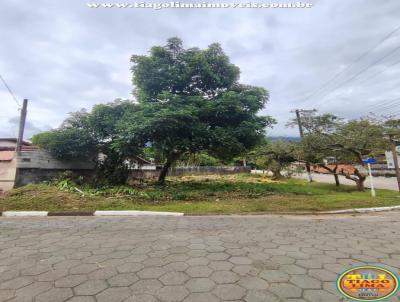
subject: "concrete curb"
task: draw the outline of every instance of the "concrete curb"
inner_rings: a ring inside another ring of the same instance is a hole
[[[142,211],[135,211],[131,210],[133,211],[95,211],[93,215],[96,216],[183,216],[184,214],[185,213],[169,212],[162,212]]]
[[[142,211],[131,211],[106,211],[84,212],[57,212],[35,211],[8,211],[0,212],[0,216],[7,217],[33,217],[56,216],[128,216],[133,217],[144,216],[172,216],[176,217],[183,216],[222,216],[214,213],[196,214],[187,214],[176,212],[164,212]],[[267,215],[310,215],[333,214],[348,214],[380,212],[400,210],[400,205],[396,206],[379,207],[369,208],[359,208],[339,210],[314,212],[293,212],[273,213],[263,212],[236,214],[222,214],[227,216],[242,215],[252,215],[256,216],[269,214]]]
[[[7,217],[25,217],[30,216],[28,217],[43,216],[48,216],[48,212],[46,211],[4,211],[6,212],[2,212],[2,216]]]
[[[400,210],[400,206],[390,206],[386,207],[382,207],[364,208],[358,208],[341,210],[331,211],[327,211],[321,213],[332,214],[351,213],[361,213],[378,212],[387,211]]]
[[[171,212],[164,212],[142,211],[106,211],[84,212],[58,212],[36,211],[3,211],[5,212],[0,212],[0,216],[7,217],[33,217],[56,216],[135,216],[133,217],[142,216],[183,216],[185,213]]]

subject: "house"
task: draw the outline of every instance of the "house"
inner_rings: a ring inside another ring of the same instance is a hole
[[[0,192],[10,190],[14,185],[16,173],[17,164],[17,160],[15,155],[15,151],[17,143],[17,138],[0,138]],[[22,146],[22,151],[30,151],[38,149],[27,141],[23,141]]]

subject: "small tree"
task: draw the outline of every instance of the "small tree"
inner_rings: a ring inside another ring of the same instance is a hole
[[[282,172],[284,169],[290,166],[290,164],[296,161],[295,155],[296,145],[293,143],[285,141],[276,141],[264,144],[258,147],[250,153],[250,157],[257,165],[257,166],[265,168],[271,171],[273,175],[273,179],[279,179],[283,177]]]
[[[329,145],[328,138],[318,133],[311,134],[307,134],[302,141],[298,144],[297,152],[298,158],[304,161],[307,161],[317,166],[322,168],[334,176],[336,186],[340,186],[339,175],[339,163],[343,160],[343,156],[341,152],[332,150]],[[327,164],[327,160],[334,158],[333,164]]]
[[[129,159],[135,155],[140,154],[142,145],[137,144],[132,144],[128,146],[123,150],[117,149],[114,145],[117,135],[117,130],[118,124],[124,115],[133,111],[136,105],[131,102],[118,100],[112,103],[96,105],[90,113],[83,110],[71,114],[62,124],[58,129],[43,132],[33,136],[32,141],[39,146],[48,151],[57,158],[64,160],[76,159],[93,161],[97,167],[97,174],[98,178],[103,178],[112,183],[121,183],[125,182],[127,176]]]
[[[330,144],[333,151],[341,152],[347,158],[349,162],[364,166],[363,158],[383,153],[386,148],[388,143],[384,138],[384,127],[379,123],[375,123],[366,119],[360,120],[352,120],[339,126],[336,132],[329,136]],[[353,180],[356,184],[359,191],[364,191],[364,183],[367,176],[365,172],[355,168],[354,173],[343,171],[340,172],[348,179]]]
[[[342,157],[339,151],[333,151],[330,144],[331,142],[329,138],[336,130],[338,126],[342,123],[342,120],[333,114],[325,114],[319,115],[316,110],[302,116],[302,123],[305,135],[298,146],[297,151],[297,155],[300,160],[311,163],[324,169],[333,175],[335,180],[335,184],[338,186],[340,185],[338,173],[338,162]],[[326,164],[327,158],[336,158],[336,163],[332,166]],[[297,119],[293,119],[288,123],[289,127],[297,124]]]
[[[303,152],[302,156],[304,160],[320,164],[323,159],[329,157],[335,157],[342,163],[349,163],[364,166],[363,158],[382,153],[387,146],[387,142],[383,139],[384,127],[383,122],[373,119],[367,119],[344,121],[331,114],[319,115],[315,112],[306,116],[302,121],[306,134],[303,140]],[[321,166],[334,174],[336,183],[338,183],[338,173],[355,182],[358,190],[363,191],[365,181],[367,176],[366,172],[356,167],[353,172],[342,169],[339,172],[337,168],[331,169],[325,165]]]

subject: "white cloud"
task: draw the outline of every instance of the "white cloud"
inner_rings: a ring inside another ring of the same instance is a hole
[[[258,10],[250,9],[178,10],[89,9],[84,0],[34,1],[2,0],[0,14],[0,34],[2,41],[0,52],[0,71],[20,98],[25,97],[31,99],[28,118],[32,126],[32,132],[56,126],[71,112],[101,102],[109,102],[118,97],[129,98],[132,90],[129,58],[131,54],[145,54],[152,45],[162,45],[170,36],[180,36],[188,47],[204,47],[213,42],[220,42],[232,60],[242,71],[241,79],[246,83],[266,87],[271,93],[271,101],[263,112],[277,118],[280,123],[271,133],[276,135],[287,134],[297,134],[296,129],[287,129],[284,125],[291,115],[290,110],[297,107],[312,108],[330,111],[348,117],[357,117],[365,107],[400,96],[399,83],[400,64],[392,65],[396,60],[400,60],[399,52],[376,65],[358,79],[342,86],[326,96],[322,93],[303,103],[302,99],[344,68],[398,25],[398,15],[400,4],[398,0],[377,1],[373,0],[338,1],[334,0],[315,1],[313,9],[276,9]],[[367,65],[399,45],[399,32],[331,86],[326,87],[326,93]],[[12,125],[7,120],[17,114],[15,104],[0,84],[0,100],[2,107],[0,122],[0,136],[5,136]],[[363,83],[366,78],[380,71],[380,74]]]

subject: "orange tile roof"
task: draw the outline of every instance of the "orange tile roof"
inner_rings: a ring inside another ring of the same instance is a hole
[[[339,164],[337,170],[338,173],[342,173],[340,172],[346,173],[353,174],[355,170],[355,168],[353,165],[343,164]],[[317,165],[312,167],[312,170],[319,173],[325,174],[329,174],[329,172],[325,169]],[[332,169],[334,169],[336,165],[330,164],[326,166]]]

